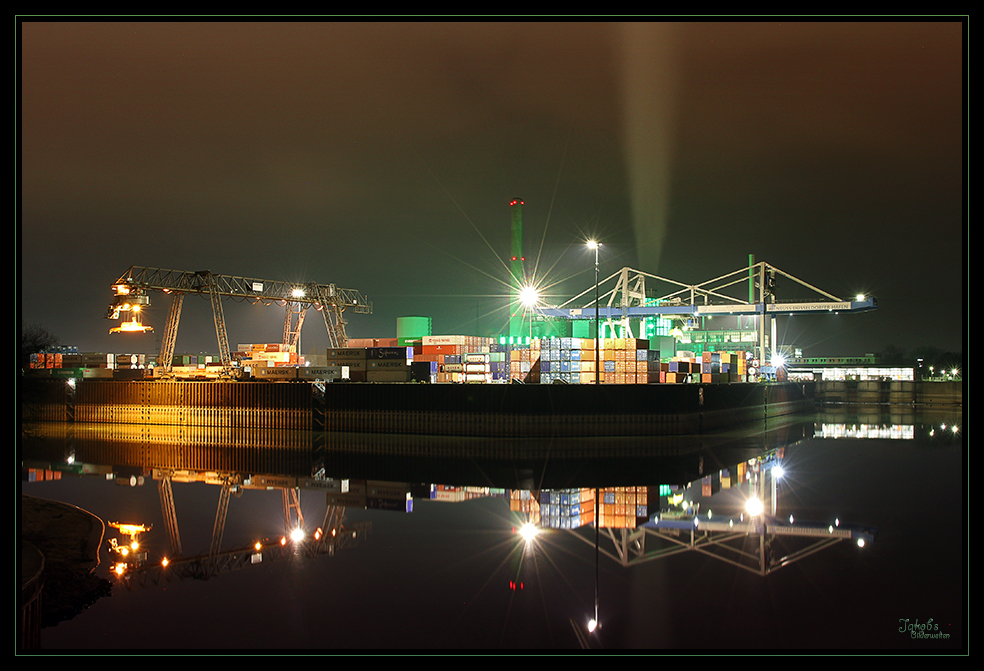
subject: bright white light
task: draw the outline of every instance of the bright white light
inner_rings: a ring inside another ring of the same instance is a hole
[[[857,294],[856,299],[856,301],[861,301],[865,300],[865,295],[863,294]]]
[[[588,629],[589,633],[592,633],[597,627],[597,621],[593,618],[588,621]]]
[[[773,351],[771,361],[773,367],[779,368],[784,366],[786,361],[785,357],[780,353]]]
[[[295,528],[291,533],[291,540],[294,542],[300,542],[304,537],[304,531],[299,528]]]
[[[531,308],[537,304],[539,300],[539,293],[535,287],[529,286],[521,288],[519,295],[519,299],[527,308]]]
[[[857,541],[857,544],[859,548],[863,548],[865,544],[865,542],[863,538],[859,538]]]
[[[519,532],[522,537],[528,542],[533,540],[537,534],[538,530],[536,526],[531,523],[526,523],[521,527]]]
[[[756,516],[762,513],[764,509],[763,503],[756,497],[752,497],[746,501],[745,510],[752,516]]]
[[[296,288],[292,290],[292,297],[297,298],[304,297],[305,293],[304,289],[300,288]]]
[[[783,477],[784,473],[784,468],[780,465],[775,465],[771,470],[772,475],[775,479],[779,479]]]
[[[602,246],[602,243],[598,242],[594,240],[590,240],[585,244],[591,249],[596,249]]]

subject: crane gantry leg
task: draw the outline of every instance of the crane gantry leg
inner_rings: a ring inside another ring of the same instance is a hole
[[[164,332],[162,340],[160,353],[157,365],[167,372],[171,371],[176,338],[184,296],[184,292],[175,292],[173,296]]]
[[[334,285],[322,286],[317,287],[317,296],[328,334],[331,347],[346,347],[347,337],[345,327],[345,322],[342,316],[343,308],[339,306],[338,301],[334,294],[336,289]]]
[[[161,503],[163,516],[165,521],[170,540],[173,556],[180,556],[182,551],[172,487],[171,472],[164,472],[162,479],[158,481],[158,487]]]
[[[200,271],[198,274],[205,279],[212,307],[219,350],[219,355],[222,366],[229,369],[231,363],[231,356],[228,341],[221,298],[219,294],[218,285],[215,275],[209,271]]]
[[[284,511],[285,535],[289,536],[293,530],[299,528],[304,529],[304,522],[300,504],[300,490],[298,486],[293,488],[286,488],[282,490]]]
[[[287,347],[289,351],[297,351],[297,347],[299,343],[301,329],[303,324],[307,308],[307,306],[303,304],[295,302],[287,302],[285,310],[283,345]]]

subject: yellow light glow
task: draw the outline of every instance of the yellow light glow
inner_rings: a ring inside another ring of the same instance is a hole
[[[118,529],[122,534],[132,536],[138,533],[149,531],[152,528],[144,525],[119,523],[117,522],[110,522],[110,526]]]
[[[145,325],[136,319],[132,319],[134,320],[122,322],[120,326],[110,329],[110,333],[133,332],[144,332],[153,331],[153,326]]]

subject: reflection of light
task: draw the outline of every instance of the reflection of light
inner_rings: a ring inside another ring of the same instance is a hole
[[[764,508],[763,503],[756,497],[752,497],[746,501],[745,508],[748,513],[752,516],[756,516],[762,513]]]

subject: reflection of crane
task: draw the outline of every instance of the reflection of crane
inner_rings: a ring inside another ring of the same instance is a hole
[[[370,314],[373,308],[366,298],[356,290],[338,288],[334,284],[294,283],[214,274],[209,271],[183,271],[133,266],[113,283],[115,295],[107,314],[108,319],[119,319],[122,312],[131,313],[132,319],[116,330],[134,330],[133,323],[146,330],[136,317],[140,310],[150,304],[149,291],[161,291],[174,295],[164,331],[158,363],[162,370],[170,371],[183,299],[186,294],[207,295],[211,301],[221,364],[226,369],[231,368],[231,358],[221,299],[230,298],[255,302],[279,302],[285,306],[284,344],[296,346],[306,309],[313,306],[322,313],[332,347],[344,347],[347,341],[343,311],[350,309],[357,313]]]
[[[118,562],[118,576],[127,586],[146,585],[148,580],[156,584],[162,576],[169,577],[207,579],[222,572],[244,567],[264,560],[274,560],[298,554],[314,557],[324,555],[333,556],[337,548],[350,546],[367,534],[370,528],[369,523],[359,523],[348,529],[343,525],[344,506],[328,505],[322,525],[309,537],[291,537],[289,531],[304,526],[300,510],[300,490],[295,487],[283,487],[284,519],[288,534],[278,539],[266,539],[247,546],[225,550],[221,549],[230,496],[241,492],[245,478],[242,474],[205,472],[191,474],[165,470],[155,471],[155,477],[159,477],[159,490],[164,518],[167,524],[173,554],[159,563],[148,563],[146,551],[134,559],[130,549],[131,558],[126,563]],[[187,557],[182,556],[171,480],[176,477],[181,481],[197,480],[221,486],[210,548],[207,554]],[[135,541],[137,533],[150,530],[150,526],[122,525],[110,523],[125,535],[132,535]],[[125,558],[122,549],[136,547],[128,545],[119,547],[118,554]],[[116,543],[111,541],[112,549],[117,550]]]

